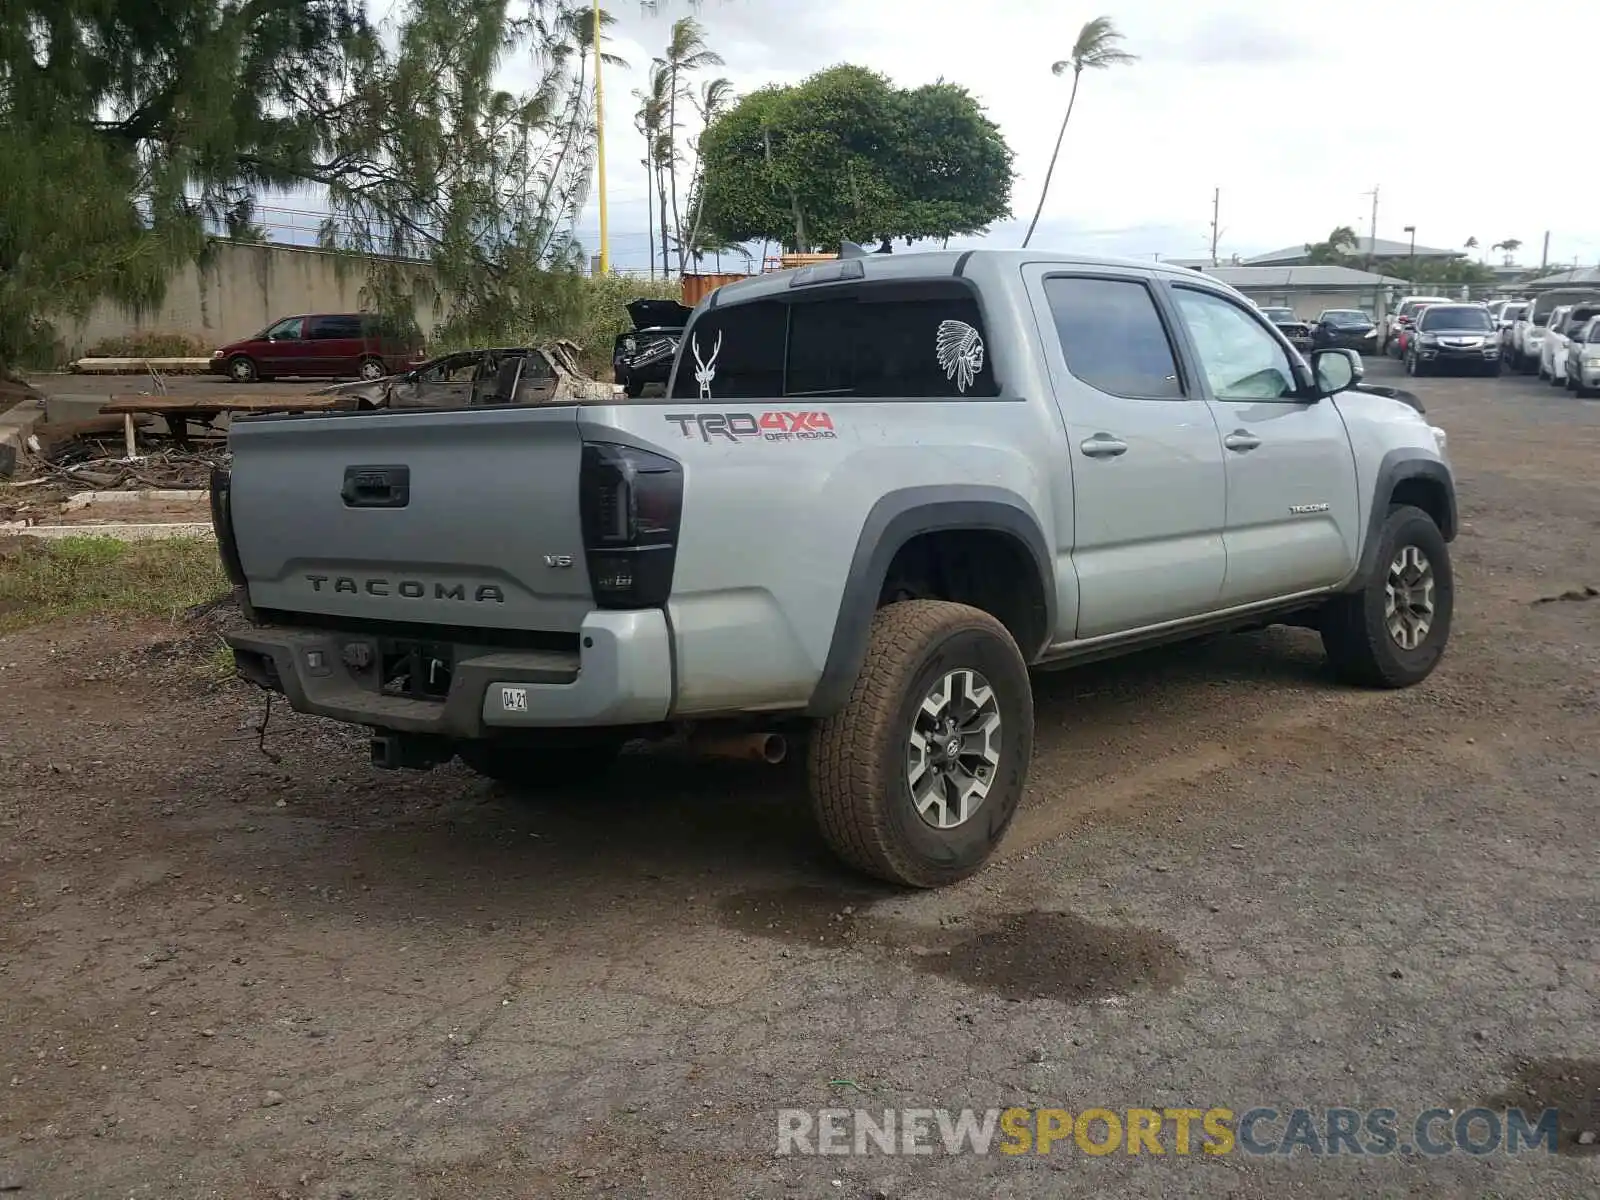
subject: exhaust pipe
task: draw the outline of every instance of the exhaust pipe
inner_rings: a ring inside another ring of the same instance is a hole
[[[720,737],[691,738],[689,745],[692,752],[707,757],[763,762],[772,765],[783,763],[788,751],[787,741],[782,735],[773,733],[757,733]]]

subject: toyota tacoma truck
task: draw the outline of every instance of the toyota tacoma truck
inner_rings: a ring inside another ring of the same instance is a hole
[[[971,875],[995,852],[1022,801],[1035,731],[1030,674],[1212,632],[1286,623],[1318,630],[1333,669],[1355,684],[1397,688],[1421,682],[1438,664],[1451,628],[1456,500],[1444,433],[1406,402],[1358,390],[1359,356],[1334,348],[1303,359],[1248,299],[1186,269],[1029,252],[972,251],[845,258],[723,286],[691,313],[665,399],[253,417],[231,425],[231,473],[219,472],[211,493],[219,546],[251,627],[230,637],[241,676],[284,695],[296,710],[369,728],[377,764],[422,769],[451,760],[522,787],[573,786],[638,738],[672,738],[771,759],[804,743],[814,815],[827,843],[856,869],[905,886],[933,887]]]

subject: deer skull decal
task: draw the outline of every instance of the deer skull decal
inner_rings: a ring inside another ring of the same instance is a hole
[[[691,347],[697,366],[694,377],[699,387],[699,398],[704,401],[712,398],[711,386],[716,374],[716,364],[722,343],[722,331],[719,330],[708,361],[702,358],[697,335],[691,340]]]

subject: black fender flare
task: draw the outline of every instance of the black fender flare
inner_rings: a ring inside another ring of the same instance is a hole
[[[914,537],[933,532],[961,530],[1001,532],[1017,540],[1037,569],[1046,615],[1040,646],[1019,646],[1025,660],[1032,663],[1049,643],[1056,625],[1056,593],[1054,560],[1035,512],[1020,496],[1003,488],[975,485],[910,487],[885,494],[873,505],[862,526],[847,577],[826,662],[807,707],[807,716],[823,719],[843,709],[866,657],[870,628],[890,565],[901,548]]]
[[[1441,459],[1416,448],[1398,448],[1386,453],[1380,463],[1373,491],[1373,499],[1357,570],[1347,591],[1359,591],[1378,569],[1376,561],[1380,529],[1387,517],[1394,493],[1401,483],[1414,479],[1424,479],[1439,485],[1445,498],[1445,513],[1439,529],[1446,543],[1454,540],[1458,531],[1457,503],[1453,477],[1449,468]]]

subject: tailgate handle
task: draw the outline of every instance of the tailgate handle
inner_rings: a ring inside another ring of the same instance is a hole
[[[409,504],[409,467],[402,465],[370,465],[366,466],[350,466],[345,469],[341,495],[346,507],[389,508],[403,508]]]

